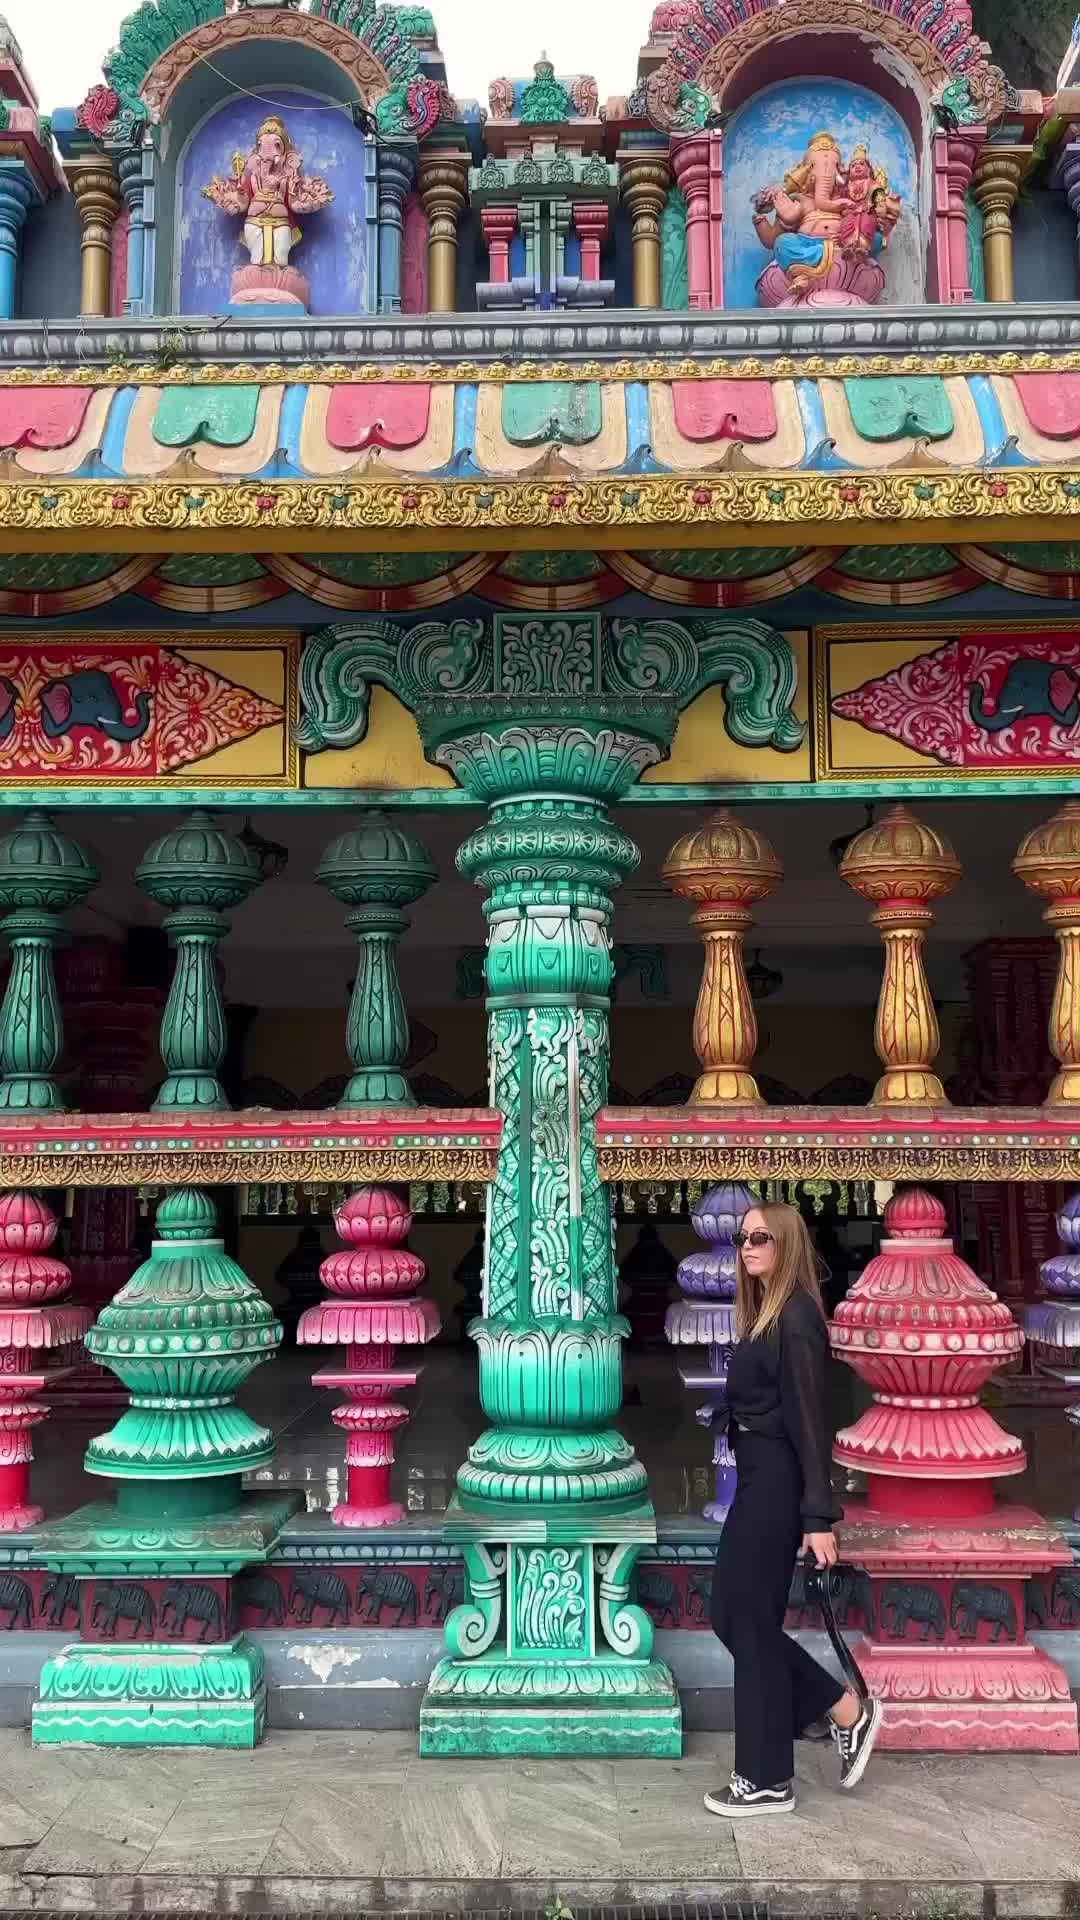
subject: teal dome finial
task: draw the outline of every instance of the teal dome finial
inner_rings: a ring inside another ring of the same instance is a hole
[[[208,1195],[200,1189],[184,1188],[169,1193],[158,1207],[155,1220],[155,1239],[166,1241],[181,1240],[208,1240],[217,1236],[218,1226],[217,1209]]]

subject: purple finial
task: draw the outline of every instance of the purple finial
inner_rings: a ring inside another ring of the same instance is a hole
[[[1041,1274],[1045,1292],[1052,1297],[1080,1296],[1080,1190],[1076,1190],[1055,1217],[1059,1238],[1065,1251],[1058,1253],[1042,1265]]]
[[[709,1250],[688,1255],[679,1265],[677,1279],[684,1298],[669,1307],[665,1325],[666,1338],[675,1346],[708,1347],[708,1366],[680,1370],[684,1385],[692,1391],[704,1391],[707,1397],[695,1416],[702,1425],[713,1428],[713,1463],[716,1470],[715,1498],[704,1508],[706,1518],[723,1522],[734,1495],[735,1465],[727,1440],[726,1381],[731,1349],[735,1341],[734,1303],[737,1259],[735,1237],[747,1212],[758,1203],[749,1188],[729,1182],[707,1191],[691,1212],[695,1230]]]

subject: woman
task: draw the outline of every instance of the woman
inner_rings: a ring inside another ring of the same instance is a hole
[[[827,1335],[813,1247],[799,1211],[787,1205],[767,1205],[748,1211],[737,1236],[736,1324],[739,1338],[730,1363],[727,1394],[738,1473],[737,1492],[720,1541],[712,1590],[712,1627],[733,1657],[735,1673],[735,1766],[728,1785],[704,1798],[709,1812],[731,1818],[793,1812],[794,1737],[828,1714],[841,1761],[840,1786],[853,1789],[866,1769],[880,1725],[881,1707],[840,1686],[782,1627],[797,1554],[812,1553],[820,1569],[837,1562],[825,1399]]]

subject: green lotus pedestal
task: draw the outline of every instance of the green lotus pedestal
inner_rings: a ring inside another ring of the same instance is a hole
[[[506,1118],[497,1178],[489,1191],[482,1315],[469,1329],[480,1351],[480,1394],[489,1425],[461,1467],[444,1534],[463,1548],[467,1599],[446,1621],[447,1656],[435,1667],[421,1711],[421,1754],[679,1754],[681,1713],[671,1674],[653,1655],[653,1624],[628,1596],[637,1555],[657,1538],[645,1471],[614,1423],[622,1400],[621,1346],[629,1325],[617,1314],[612,1218],[597,1169],[593,1121],[607,1093],[611,894],[637,864],[637,849],[605,812],[644,768],[663,756],[674,722],[674,707],[662,698],[591,699],[524,695],[432,701],[419,710],[426,746],[492,814],[460,850],[459,866],[487,890],[489,1046],[493,1100]],[[550,684],[542,660],[533,663],[533,686]]]
[[[257,1364],[273,1355],[282,1335],[269,1306],[222,1246],[212,1201],[197,1188],[170,1193],[159,1206],[152,1252],[87,1335],[87,1349],[116,1373],[130,1392],[130,1404],[112,1431],[90,1442],[86,1470],[115,1481],[115,1501],[92,1505],[41,1531],[40,1552],[50,1571],[94,1584],[80,1611],[85,1622],[131,1619],[136,1637],[73,1644],[46,1663],[32,1717],[34,1743],[120,1745],[181,1744],[251,1746],[262,1736],[266,1698],[262,1654],[242,1636],[229,1636],[230,1580],[243,1568],[265,1562],[301,1495],[246,1493],[241,1476],[273,1458],[272,1435],[234,1405],[232,1396]]]

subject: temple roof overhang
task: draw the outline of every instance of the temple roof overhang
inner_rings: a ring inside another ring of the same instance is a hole
[[[795,314],[470,320],[313,323],[297,327],[196,324],[179,336],[165,326],[100,324],[70,337],[61,329],[0,328],[0,550],[85,551],[121,535],[127,550],[288,551],[410,547],[420,535],[428,551],[539,546],[607,547],[787,544],[793,525],[817,544],[959,541],[995,536],[1047,540],[1073,537],[1080,512],[1080,304],[1063,308],[897,309],[826,319]]]

